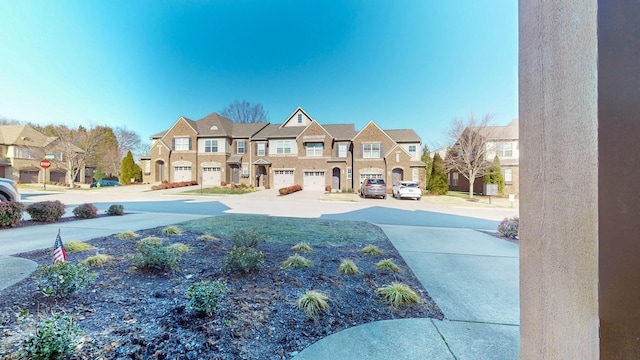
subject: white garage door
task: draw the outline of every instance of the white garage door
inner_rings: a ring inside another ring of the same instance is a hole
[[[221,182],[221,167],[203,167],[202,179],[203,185],[212,186],[220,186]]]
[[[294,185],[294,170],[274,170],[274,188],[278,189],[284,187],[286,187]]]
[[[365,173],[360,175],[360,184],[362,184],[363,183],[365,179],[381,179],[383,178],[381,173]]]
[[[176,182],[187,181],[191,181],[191,166],[175,166],[173,170],[173,181]]]
[[[303,186],[303,190],[315,190],[324,191],[325,187],[325,171],[304,171]]]

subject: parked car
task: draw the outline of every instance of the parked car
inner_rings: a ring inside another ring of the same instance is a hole
[[[21,200],[20,196],[16,182],[10,179],[4,178],[0,178],[0,202],[15,201],[19,201]]]
[[[422,192],[417,182],[409,181],[397,181],[392,187],[392,196],[397,199],[408,198],[412,198],[417,200],[421,199]]]
[[[387,185],[383,179],[365,179],[361,185],[360,190],[360,196],[364,197],[368,197],[375,196],[380,197],[384,199],[387,197]]]
[[[117,186],[121,186],[121,183],[117,181],[111,180],[99,180],[94,182],[89,186],[92,187],[102,187]]]

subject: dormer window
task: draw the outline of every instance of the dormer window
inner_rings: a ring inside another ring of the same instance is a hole
[[[302,115],[303,114],[299,113],[298,112],[297,119],[298,124],[302,124]]]

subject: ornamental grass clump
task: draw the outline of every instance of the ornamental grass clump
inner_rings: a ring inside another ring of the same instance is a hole
[[[377,269],[383,271],[399,272],[400,268],[394,263],[392,259],[388,258],[390,259],[386,259],[379,261],[376,265]]]
[[[97,209],[93,204],[89,203],[85,203],[80,205],[73,209],[72,213],[73,213],[75,217],[82,219],[96,218],[98,210]]]
[[[47,297],[63,298],[71,295],[82,289],[92,282],[95,278],[95,274],[89,272],[87,268],[83,265],[75,265],[69,262],[60,262],[52,265],[44,265],[38,268],[34,277],[38,290]]]
[[[421,301],[420,297],[408,286],[402,283],[395,282],[390,285],[386,285],[376,290],[376,293],[382,296],[385,303],[396,309],[403,306],[409,306],[413,304]]]
[[[140,235],[132,231],[125,231],[114,236],[117,238],[123,240],[127,240],[134,239],[140,237]]]
[[[300,296],[296,302],[296,307],[301,310],[310,318],[316,320],[321,311],[327,310],[329,307],[328,300],[329,302],[329,297],[325,294],[321,292],[314,290],[310,290],[305,292],[302,296]]]
[[[79,264],[94,268],[96,267],[100,267],[106,264],[111,261],[114,257],[104,254],[97,254],[92,256],[91,256],[81,261]]]
[[[181,243],[175,243],[170,245],[169,244],[169,248],[175,249],[177,251],[182,254],[189,252],[191,249],[192,248],[188,245]]]
[[[378,246],[372,245],[368,245],[363,248],[359,251],[365,254],[375,256],[379,256],[383,254],[383,252],[376,247]]]
[[[92,245],[85,242],[80,241],[76,240],[72,240],[65,243],[65,251],[68,253],[75,252],[79,252],[88,250],[93,249]]]
[[[498,232],[499,236],[514,239],[518,238],[519,217],[515,216],[511,218],[506,218],[499,224],[498,228]]]
[[[53,201],[46,201],[38,202],[28,205],[26,208],[27,213],[30,215],[32,220],[42,222],[49,222],[49,223],[58,221],[65,213],[66,205],[57,200]]]
[[[345,275],[352,275],[359,274],[360,272],[357,266],[353,260],[349,259],[343,259],[338,267],[338,272]]]
[[[185,296],[190,300],[187,308],[189,311],[205,313],[208,316],[212,316],[218,312],[220,302],[228,292],[228,288],[225,282],[215,280],[217,281],[202,281],[192,284],[188,289]]]
[[[297,269],[311,266],[312,265],[312,261],[298,254],[293,254],[295,255],[290,256],[285,260],[281,263],[282,267],[285,269]]]
[[[182,232],[178,227],[174,226],[168,226],[163,229],[161,233],[166,236],[173,235],[181,235],[182,233]]]
[[[304,253],[309,253],[313,251],[311,247],[308,243],[304,242],[301,242],[296,244],[291,248],[292,250]]]
[[[24,358],[38,360],[61,360],[71,358],[80,342],[83,331],[76,326],[71,317],[65,316],[54,315],[37,324],[35,330],[35,334],[29,336],[23,343],[21,352],[18,358]]]
[[[178,269],[178,262],[180,259],[182,254],[177,248],[167,245],[163,239],[155,237],[147,237],[137,242],[135,246],[138,252],[132,259],[133,264],[141,269],[154,269],[159,270],[174,269]]]
[[[215,241],[219,240],[216,236],[209,234],[203,234],[196,239],[200,240],[211,241]]]

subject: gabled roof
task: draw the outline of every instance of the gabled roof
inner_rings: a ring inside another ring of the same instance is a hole
[[[395,140],[393,139],[372,120],[370,120],[361,130],[357,132],[357,134],[351,139],[353,140],[357,137],[367,128],[372,125],[373,126],[374,126],[382,133],[388,137],[391,141],[395,143]]]
[[[315,122],[315,120],[311,117],[299,106],[291,113],[291,115],[279,126],[282,128],[284,128],[287,123],[293,118],[296,113],[301,112],[308,118],[312,121],[310,122]]]
[[[323,125],[324,129],[331,134],[332,137],[337,141],[347,141],[353,139],[357,133],[354,124],[327,124]]]
[[[274,124],[270,124],[262,129],[257,133],[253,136],[253,140],[266,140],[276,138],[295,138],[307,128],[301,126],[289,127],[280,127],[280,125]]]
[[[7,145],[29,146],[36,147],[43,147],[48,145],[55,141],[57,138],[47,136],[34,129],[33,127],[26,125],[2,125],[0,128],[0,143]]]
[[[408,142],[415,143],[415,142],[420,143],[421,139],[414,130],[410,129],[393,129],[391,130],[384,130],[390,138],[391,137],[396,143],[404,143]]]
[[[411,157],[412,155],[403,147],[397,144],[396,144],[384,154],[385,159],[388,156],[398,149],[402,150],[407,156]]]
[[[508,124],[504,126],[488,126],[481,129],[481,134],[486,136],[488,140],[517,140],[519,137],[519,119],[514,119]],[[477,129],[476,127],[471,129]]]
[[[241,124],[233,123],[231,120],[216,113],[212,113],[196,121],[183,117],[178,120],[183,119],[194,129],[198,137],[222,137],[245,138],[249,138],[250,137],[261,129],[268,125],[268,123],[253,123]],[[152,136],[151,139],[156,139],[164,137],[169,130],[167,130]]]

